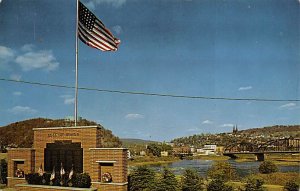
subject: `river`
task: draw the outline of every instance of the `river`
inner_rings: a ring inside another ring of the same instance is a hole
[[[212,160],[200,160],[195,159],[193,160],[182,160],[166,164],[158,165],[148,165],[150,168],[158,172],[162,171],[163,167],[165,166],[171,169],[172,172],[177,175],[182,174],[183,174],[184,170],[188,168],[192,168],[196,169],[199,173],[200,175],[205,176],[208,170],[212,165],[214,161]],[[252,162],[237,162],[234,160],[228,160],[228,161],[237,171],[240,176],[243,177],[251,173],[255,173],[258,172],[258,169],[261,162],[254,161]],[[282,166],[278,166],[279,171],[282,172],[300,172],[300,167],[295,165],[296,166],[286,166],[280,165]]]

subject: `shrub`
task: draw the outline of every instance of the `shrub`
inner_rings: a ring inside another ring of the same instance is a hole
[[[30,174],[26,174],[25,177],[25,178],[28,183],[29,184],[42,185],[43,183],[43,176],[41,176],[37,173],[28,173]]]
[[[60,179],[59,175],[60,177],[59,173],[55,173],[55,178],[51,180],[50,179],[50,178],[48,179],[50,180],[49,184],[49,185],[54,186],[60,186],[60,182],[59,184],[60,180]]]
[[[74,182],[74,186],[76,187],[83,188],[90,188],[91,184],[91,179],[88,173],[85,173],[81,174],[76,174]]]
[[[81,174],[75,173],[70,181],[68,178],[68,174],[65,174],[62,178],[58,172],[57,174],[56,172],[55,177],[51,182],[50,179],[51,174],[47,173],[44,173],[43,176],[41,176],[37,173],[30,173],[25,175],[25,178],[28,183],[28,184],[43,185],[60,186],[64,186],[68,187],[68,186],[72,187],[89,188],[91,185],[91,180],[90,176],[86,173]]]
[[[262,187],[264,183],[265,182],[261,179],[257,178],[253,176],[251,176],[246,180],[245,191],[262,191],[266,190]]]
[[[286,183],[284,187],[284,190],[287,191],[299,191],[299,183],[298,185],[295,181],[291,180],[287,182]]]
[[[273,162],[269,161],[265,161],[261,163],[259,167],[259,172],[263,174],[268,174],[273,173],[278,171],[278,168],[277,167]]]

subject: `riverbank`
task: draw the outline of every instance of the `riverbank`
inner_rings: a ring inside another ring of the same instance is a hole
[[[134,160],[129,160],[129,166],[153,165],[166,164],[182,160],[180,158],[171,156],[167,157],[153,157],[145,156],[143,157],[139,157],[132,159]],[[281,166],[295,166],[300,165],[300,155],[278,155],[274,154],[276,155],[266,155],[265,159],[271,161],[275,164]],[[221,161],[225,161],[230,160],[230,157],[225,156],[221,155],[220,156],[214,155],[201,155],[197,156],[190,156],[184,159],[189,160],[202,160]],[[254,155],[239,155],[239,156],[235,161],[239,163],[248,162],[255,162],[256,160]]]
[[[166,164],[178,161],[181,160],[177,157],[157,157],[143,156],[145,157],[140,157],[134,158],[128,161],[128,165],[131,166],[136,166],[153,165],[159,165]]]
[[[265,156],[265,160],[272,161],[275,165],[282,166],[293,166],[300,165],[300,155],[298,154],[266,154]],[[236,162],[251,162],[256,161],[255,156],[256,155],[238,155],[238,158],[234,160],[236,160]]]
[[[220,155],[197,155],[199,156],[194,156],[190,159],[206,160],[219,161],[226,161],[230,159],[231,158],[226,156]]]

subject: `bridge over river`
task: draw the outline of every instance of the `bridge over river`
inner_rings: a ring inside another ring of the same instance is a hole
[[[265,158],[265,154],[274,154],[283,153],[281,154],[290,153],[300,153],[300,139],[298,138],[285,138],[283,139],[277,139],[271,140],[267,142],[258,144],[253,143],[244,141],[239,143],[234,143],[227,146],[226,146],[223,154],[224,156],[228,156],[234,159],[237,158],[238,155],[243,154],[250,154],[255,155],[257,160],[262,162]]]

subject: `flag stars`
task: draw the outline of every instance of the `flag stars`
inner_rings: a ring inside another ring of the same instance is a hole
[[[95,19],[96,18],[91,12],[90,13],[87,9],[83,8],[79,10],[79,19],[82,24],[85,25],[86,28],[90,30],[92,30],[94,25]]]

